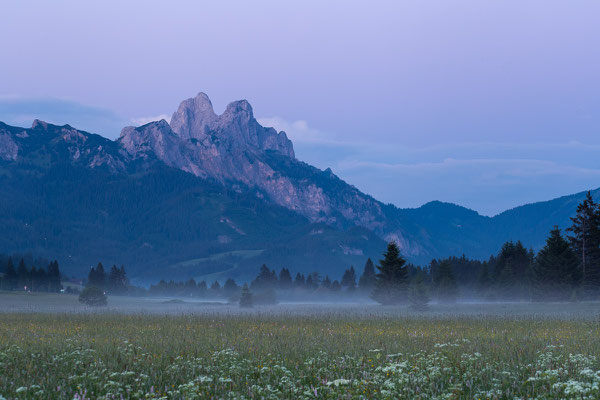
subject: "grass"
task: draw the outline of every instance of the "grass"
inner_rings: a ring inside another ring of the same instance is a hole
[[[192,267],[197,270],[202,264],[211,265],[214,269],[214,262],[223,262],[222,269],[217,271],[201,275],[195,276],[194,279],[199,280],[206,280],[217,279],[226,273],[230,273],[238,267],[239,261],[257,256],[263,253],[265,249],[260,249],[258,250],[237,250],[214,254],[208,257],[192,259],[176,263],[168,266],[167,269],[174,270],[186,270],[192,268]]]
[[[140,398],[372,398],[503,399],[526,398],[550,399],[561,398],[600,398],[600,326],[597,303],[555,305],[459,305],[449,314],[449,308],[437,307],[429,314],[419,315],[400,309],[375,306],[282,306],[245,312],[230,306],[212,307],[200,304],[164,303],[164,299],[148,302],[143,313],[134,300],[113,298],[109,312],[71,311],[70,296],[54,296],[53,310],[43,313],[32,312],[34,303],[48,302],[53,296],[29,297],[31,312],[0,312],[0,395],[7,399]],[[129,302],[131,306],[123,313],[113,312]],[[13,303],[28,297],[20,294],[12,296]],[[11,295],[0,294],[0,302],[8,300]],[[507,315],[505,306],[515,312]]]

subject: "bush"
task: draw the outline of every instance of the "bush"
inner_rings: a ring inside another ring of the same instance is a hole
[[[79,302],[89,306],[107,306],[107,297],[104,292],[100,289],[96,287],[92,286],[87,286],[81,293],[79,297]]]

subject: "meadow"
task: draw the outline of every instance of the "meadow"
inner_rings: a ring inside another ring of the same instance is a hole
[[[145,299],[110,298],[107,309],[100,311],[78,305],[72,296],[0,294],[0,399],[193,399],[216,398],[232,399],[273,398],[312,399],[316,398],[491,399],[535,398],[540,399],[600,399],[600,305],[596,303],[544,304],[469,304],[449,306],[434,306],[430,312],[418,314],[401,307],[384,307],[371,304],[287,305],[241,310],[235,306]]]

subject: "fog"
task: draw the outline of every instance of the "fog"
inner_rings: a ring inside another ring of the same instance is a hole
[[[238,304],[211,298],[151,297],[109,296],[107,307],[89,307],[78,302],[77,296],[61,294],[17,293],[5,293],[0,293],[0,299],[3,305],[0,314],[13,313],[103,314],[174,315],[243,316],[247,315],[261,317],[277,316],[318,317],[329,316],[333,318],[339,317],[366,318],[456,318],[497,318],[534,319],[545,318],[598,320],[600,316],[600,302],[554,302],[543,303],[521,302],[461,301],[449,304],[431,302],[427,311],[420,312],[414,311],[406,304],[390,306],[383,306],[367,298],[358,300],[342,299],[338,301],[328,301],[318,297],[310,300],[287,302],[283,301],[273,305],[256,305],[251,308],[240,308]]]

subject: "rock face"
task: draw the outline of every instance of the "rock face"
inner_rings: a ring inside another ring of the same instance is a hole
[[[102,168],[114,172],[120,172],[125,170],[129,161],[129,157],[124,152],[120,152],[117,143],[97,135],[75,129],[68,125],[60,126],[54,125],[35,119],[30,129],[13,127],[0,123],[0,159],[8,161],[19,161],[24,163],[37,162],[41,159],[51,162],[70,162],[74,164],[91,168]]]
[[[200,92],[196,97],[185,100],[181,103],[177,111],[173,114],[170,124],[173,131],[182,139],[195,139],[203,145],[209,147],[216,145],[223,149],[231,151],[237,149],[261,152],[272,150],[288,157],[294,158],[293,145],[284,132],[278,132],[272,128],[264,128],[255,120],[251,105],[245,100],[236,101],[229,104],[223,114],[219,116],[215,114],[210,100],[206,94]]]
[[[147,159],[155,157],[168,165],[202,177],[215,179],[224,183],[229,182],[240,183],[277,204],[300,213],[313,222],[322,222],[340,227],[356,225],[373,230],[382,236],[396,239],[405,236],[399,226],[390,225],[385,210],[385,206],[339,179],[330,169],[322,171],[296,160],[292,143],[284,133],[260,125],[254,117],[251,105],[245,100],[231,102],[221,116],[215,113],[211,101],[205,93],[199,93],[196,97],[184,100],[173,115],[169,125],[165,121],[153,122],[137,128],[129,127],[123,129],[119,143],[131,157]],[[408,240],[398,240],[406,252],[418,251],[418,246],[409,247]]]
[[[0,131],[0,159],[8,161],[13,161],[17,159],[18,150],[18,146],[9,134],[5,132]]]

